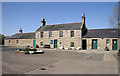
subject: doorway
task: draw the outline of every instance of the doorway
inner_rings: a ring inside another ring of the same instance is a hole
[[[54,40],[54,48],[57,48],[57,40]]]
[[[97,39],[93,39],[92,42],[92,49],[97,49]]]
[[[36,40],[33,40],[33,47],[36,47]]]
[[[86,40],[82,40],[82,49],[85,50],[87,49],[87,41]]]
[[[117,39],[113,39],[112,44],[112,46],[113,50],[117,50]]]

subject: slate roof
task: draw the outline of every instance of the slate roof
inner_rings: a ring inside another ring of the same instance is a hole
[[[34,32],[32,33],[18,33],[8,37],[5,39],[35,39],[35,33]]]
[[[80,22],[78,23],[70,23],[58,24],[48,25],[42,26],[35,31],[50,31],[63,30],[77,30],[81,29],[82,23]]]
[[[88,30],[87,34],[82,37],[85,38],[118,38],[119,37],[120,39],[120,31],[119,33],[120,29],[116,28],[117,29],[92,29]]]

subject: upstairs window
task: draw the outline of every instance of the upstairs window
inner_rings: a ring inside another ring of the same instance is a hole
[[[43,38],[43,32],[41,32],[40,35],[41,38]]]
[[[109,45],[109,39],[106,40],[106,45]]]
[[[74,37],[74,31],[71,31],[71,37]]]
[[[63,31],[60,31],[59,33],[60,37],[63,37]]]
[[[19,42],[19,40],[16,40],[17,45]]]
[[[52,36],[52,32],[49,32],[49,38],[53,37]]]

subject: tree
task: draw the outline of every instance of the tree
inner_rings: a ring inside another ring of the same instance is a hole
[[[120,18],[120,2],[116,3],[113,9],[113,12],[110,14],[109,19],[109,26],[116,28],[118,28],[118,26]]]
[[[4,45],[4,40],[6,37],[4,35],[0,34],[0,45]]]

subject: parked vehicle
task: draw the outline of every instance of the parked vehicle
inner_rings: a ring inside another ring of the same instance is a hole
[[[50,48],[50,45],[44,45],[44,48]]]

